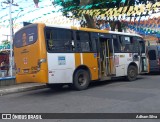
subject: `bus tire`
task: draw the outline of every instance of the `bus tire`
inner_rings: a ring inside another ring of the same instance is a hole
[[[138,72],[137,71],[137,67],[132,65],[131,64],[128,68],[126,79],[129,81],[133,81],[137,79]]]
[[[63,84],[47,84],[47,87],[54,90],[59,90],[63,88]]]
[[[88,85],[89,87],[90,79],[89,72],[83,69],[80,69],[76,71],[73,78],[73,88],[80,91],[80,90],[84,90],[87,89]]]

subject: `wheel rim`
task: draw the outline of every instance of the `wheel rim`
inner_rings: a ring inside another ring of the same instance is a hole
[[[129,72],[129,76],[132,78],[134,78],[136,75],[134,68],[133,70],[132,68]]]
[[[78,78],[78,83],[80,86],[84,86],[86,84],[87,80],[86,75],[84,74],[80,74]]]

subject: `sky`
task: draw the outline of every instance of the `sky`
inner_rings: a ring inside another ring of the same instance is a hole
[[[22,27],[23,27],[23,22],[32,22],[30,23],[38,22],[42,22],[50,24],[60,25],[67,26],[79,26],[79,24],[77,20],[70,19],[62,16],[62,13],[58,11],[61,8],[57,6],[53,6],[52,1],[54,0],[38,0],[40,1],[38,7],[39,5],[38,9],[35,5],[33,1],[34,0],[14,0],[14,4],[16,4],[19,6],[12,6],[12,12],[11,14],[13,19],[14,31],[15,32]],[[0,42],[7,39],[7,36],[3,36],[6,35],[10,35],[9,13],[9,6],[3,2],[8,0],[0,0]],[[160,13],[159,13],[155,15],[151,15],[150,17],[156,17],[160,16]],[[142,17],[141,19],[147,19],[146,17]]]
[[[14,4],[16,4],[19,6],[12,6],[12,11],[11,15],[13,19],[14,31],[15,32],[23,26],[23,22],[32,22],[30,23],[37,22],[42,22],[49,23],[49,24],[53,23],[53,18],[56,25],[57,24],[65,24],[65,21],[67,21],[67,25],[71,25],[73,24],[73,20],[71,20],[65,17],[63,17],[61,12],[59,12],[57,11],[61,8],[57,6],[53,6],[52,1],[53,0],[40,0],[43,2],[39,2],[38,7],[39,5],[38,9],[35,5],[33,1],[34,0],[14,0]],[[9,6],[3,2],[8,0],[0,0],[0,41],[7,39],[7,36],[3,36],[6,35],[10,35],[9,22]],[[52,19],[52,23],[51,21]]]
[[[17,6],[12,6],[12,17],[13,19],[17,18],[15,21],[14,19],[15,23],[26,21],[29,21],[37,18],[40,17],[44,16],[44,14],[48,13],[52,13],[52,11],[57,11],[54,9],[58,9],[56,8],[52,5],[52,4],[50,0],[44,0],[41,2],[39,2],[39,8],[36,8],[34,3],[33,0],[14,0],[15,2],[13,3],[19,5]],[[0,24],[6,24],[4,25],[8,24],[8,23],[9,15],[8,17],[9,12],[9,8],[7,4],[6,4],[2,2],[7,0],[0,0],[1,5],[0,8],[0,18],[1,18],[0,22],[4,22]]]

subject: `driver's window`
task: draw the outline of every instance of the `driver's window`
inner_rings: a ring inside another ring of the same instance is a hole
[[[53,50],[53,39],[52,32],[53,31],[50,30],[46,31],[46,39],[48,43],[48,48],[49,50]]]

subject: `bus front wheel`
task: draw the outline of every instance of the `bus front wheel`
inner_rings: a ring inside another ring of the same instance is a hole
[[[133,81],[137,79],[137,75],[138,75],[137,71],[137,67],[132,65],[128,67],[128,69],[126,79],[129,81]]]
[[[88,71],[87,71],[83,69],[80,69],[76,71],[73,78],[73,84],[72,84],[74,89],[79,90],[83,90],[87,89],[88,85],[89,87],[90,77]]]

